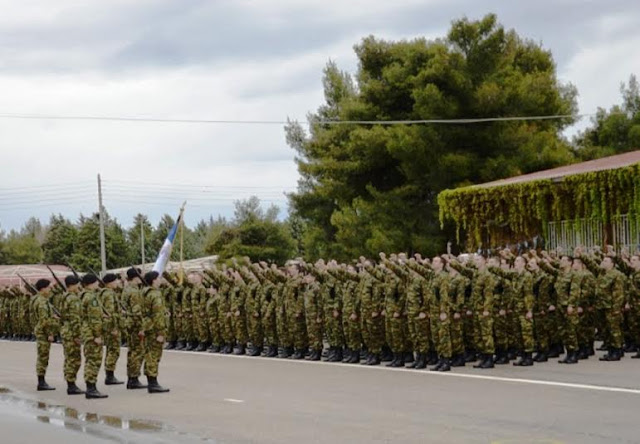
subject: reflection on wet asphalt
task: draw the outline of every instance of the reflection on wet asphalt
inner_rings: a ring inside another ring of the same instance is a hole
[[[41,401],[31,399],[14,392],[6,387],[0,387],[0,416],[5,411],[17,412],[26,417],[30,417],[40,422],[75,432],[79,432],[97,438],[116,442],[131,443],[216,442],[212,439],[200,438],[193,435],[181,433],[163,423],[156,421],[137,419],[127,419],[119,417],[79,411],[73,408],[61,405],[54,405]]]

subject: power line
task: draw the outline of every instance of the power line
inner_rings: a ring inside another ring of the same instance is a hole
[[[262,186],[241,186],[219,185],[195,184],[185,184],[149,182],[144,182],[125,180],[112,180],[108,179],[103,181],[104,184],[129,184],[126,186],[152,186],[155,188],[159,187],[170,188],[187,188],[210,189],[267,189],[274,188],[272,189],[294,188],[296,187],[274,186],[270,186],[266,185]]]
[[[112,116],[68,115],[24,114],[18,114],[0,113],[0,118],[6,119],[39,120],[82,121],[103,121],[149,123],[203,124],[234,125],[285,125],[299,121],[297,119],[277,120],[238,120],[216,119],[187,119],[144,117]],[[526,116],[511,116],[495,117],[448,119],[385,120],[336,120],[314,119],[305,123],[309,125],[315,124],[330,125],[402,125],[425,124],[468,124],[509,121],[533,121],[548,120],[577,119],[598,115],[595,113],[586,113],[582,114],[569,114]]]

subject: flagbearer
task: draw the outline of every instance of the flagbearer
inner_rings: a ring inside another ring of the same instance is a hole
[[[167,330],[165,314],[165,308],[164,299],[159,289],[162,280],[157,271],[152,271],[145,274],[145,280],[149,288],[145,289],[143,293],[143,312],[145,316],[143,323],[143,327],[145,347],[145,367],[144,371],[148,381],[148,393],[160,393],[167,392],[170,390],[159,385],[157,380],[159,363],[161,359]]]
[[[51,284],[49,280],[45,279],[41,279],[36,282],[37,295],[32,305],[34,314],[35,328],[34,330],[37,343],[37,358],[36,369],[38,380],[37,391],[55,390],[55,388],[48,385],[45,380],[45,376],[48,365],[51,345],[59,329],[59,316],[56,315],[49,299],[51,292]]]

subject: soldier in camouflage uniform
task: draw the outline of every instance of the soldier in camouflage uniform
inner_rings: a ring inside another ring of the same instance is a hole
[[[380,365],[382,349],[385,340],[384,325],[384,317],[381,315],[384,310],[384,294],[382,282],[382,276],[379,269],[373,267],[369,261],[364,261],[360,279],[362,283],[360,290],[362,329],[363,342],[369,353],[365,365]]]
[[[256,270],[256,275],[261,281],[260,291],[261,311],[261,320],[264,336],[264,342],[267,346],[265,357],[278,357],[278,340],[276,308],[276,295],[278,288],[274,282],[270,279],[270,273],[268,269],[263,270]],[[261,268],[256,266],[255,268]]]
[[[359,363],[362,341],[360,329],[360,301],[358,291],[358,279],[355,270],[352,266],[348,266],[346,270],[342,269],[336,269],[329,271],[336,273],[335,275],[342,283],[341,287],[342,313],[342,321],[346,347],[344,359],[345,363]]]
[[[85,360],[84,371],[84,378],[87,388],[85,395],[87,399],[96,399],[109,397],[108,395],[100,393],[96,387],[97,378],[102,363],[104,326],[106,320],[108,322],[108,315],[102,305],[97,293],[98,291],[98,280],[96,276],[90,273],[83,276],[82,280],[83,290],[80,297],[82,305],[83,321],[82,326],[83,348]]]
[[[474,314],[474,331],[475,341],[481,354],[481,361],[473,367],[476,368],[485,369],[494,367],[494,360],[495,346],[493,334],[494,293],[496,285],[496,281],[494,277],[487,269],[487,264],[496,268],[499,264],[496,258],[491,258],[487,261],[482,255],[475,255],[474,262],[477,272],[472,282],[472,291],[471,302]]]
[[[408,268],[413,271],[407,281],[407,315],[410,326],[409,330],[412,336],[412,342],[416,356],[411,368],[422,369],[426,368],[428,356],[432,349],[430,314],[430,297],[431,295],[430,288],[433,272],[412,259],[407,264]]]
[[[322,261],[318,261],[314,270],[316,277],[321,286],[320,290],[322,299],[322,304],[324,312],[324,330],[326,334],[329,346],[327,358],[327,362],[342,362],[343,358],[344,334],[342,320],[342,293],[340,290],[340,281],[332,274],[327,269],[336,267],[332,262],[327,265]]]
[[[382,265],[386,273],[384,280],[385,309],[383,313],[385,317],[386,329],[386,339],[393,353],[393,359],[386,367],[404,367],[405,363],[405,348],[406,346],[405,329],[403,325],[406,321],[405,313],[406,307],[406,289],[405,284],[401,276],[397,275],[396,272],[400,272],[399,267],[392,268],[391,261],[385,261]]]
[[[45,378],[46,371],[48,366],[51,344],[54,340],[55,335],[59,333],[59,318],[56,313],[49,300],[51,291],[50,281],[46,279],[39,279],[36,284],[36,288],[38,292],[33,304],[35,320],[35,325],[34,332],[36,336],[37,346],[37,354],[36,371],[38,379],[37,391],[56,390],[47,384]]]
[[[246,352],[246,348],[248,340],[247,319],[247,315],[245,301],[247,293],[246,288],[246,284],[239,273],[234,270],[232,272],[234,280],[230,293],[230,306],[232,326],[236,342],[234,352],[235,355],[244,355]]]
[[[198,344],[194,351],[203,352],[209,348],[211,341],[208,326],[206,308],[209,297],[209,295],[203,284],[203,278],[201,274],[195,271],[189,273],[188,278],[192,286],[191,292],[192,296],[192,304],[195,323],[196,324],[194,328],[197,333],[197,342]]]
[[[300,267],[296,262],[287,267],[288,278],[284,285],[283,292],[283,297],[286,309],[286,318],[288,322],[288,330],[291,336],[295,351],[292,357],[294,359],[304,359],[308,348],[308,337],[306,327],[304,304],[304,298],[302,294],[303,277],[300,273]]]
[[[553,277],[540,269],[538,265],[538,260],[533,258],[528,261],[527,268],[532,273],[532,277],[534,304],[534,336],[536,339],[537,354],[533,357],[533,362],[548,362],[550,347],[550,324],[548,321],[548,309],[550,305],[550,297],[553,285]]]
[[[466,302],[470,296],[471,289],[470,280],[458,272],[456,269],[449,267],[449,270],[451,279],[449,283],[452,315],[451,324],[451,336],[452,352],[453,358],[451,364],[452,367],[461,367],[465,366],[466,361],[465,357],[464,322],[466,315]]]
[[[578,319],[570,322],[571,328],[575,328],[578,347],[577,359],[588,359],[590,352],[593,348],[593,342],[595,335],[595,327],[592,316],[593,310],[588,310],[595,302],[595,281],[594,277],[585,267],[580,257],[575,257],[573,263],[573,269],[574,273],[571,285],[570,295],[571,303],[576,305],[571,307],[576,314],[572,315]]]
[[[106,374],[105,385],[118,385],[124,383],[116,378],[114,374],[119,357],[121,344],[120,323],[121,309],[116,298],[116,289],[118,288],[119,282],[117,275],[109,273],[104,276],[103,281],[106,287],[101,290],[99,295],[100,301],[109,317],[103,323],[106,353],[105,358],[105,368]]]
[[[61,303],[62,324],[61,333],[64,355],[64,376],[68,386],[67,390],[67,394],[72,395],[85,394],[76,384],[77,374],[80,368],[82,359],[82,310],[79,295],[80,290],[79,279],[74,276],[67,276],[65,279],[65,285],[67,290]]]
[[[141,278],[141,270],[131,268],[127,270],[127,282],[122,294],[122,304],[126,311],[126,318],[125,323],[128,347],[127,356],[127,389],[140,389],[147,387],[139,381],[144,357],[144,342],[142,302],[141,287],[142,283]]]
[[[625,277],[621,272],[614,268],[614,263],[612,257],[605,257],[602,261],[600,266],[603,271],[597,278],[597,300],[600,305],[599,308],[603,310],[607,324],[609,350],[607,354],[599,359],[602,361],[618,361],[622,356],[622,312],[624,307],[625,293]]]
[[[256,274],[246,267],[241,267],[239,271],[247,284],[245,287],[245,305],[247,324],[248,336],[251,346],[248,354],[251,356],[259,356],[262,354],[264,342],[264,335],[262,325],[262,305],[261,284]]]
[[[306,319],[307,330],[311,352],[308,358],[311,361],[320,361],[323,348],[323,317],[322,296],[320,290],[320,285],[316,280],[313,274],[306,274],[303,279],[303,291],[304,308]]]
[[[638,254],[631,256],[630,261],[629,290],[628,303],[631,314],[635,319],[636,330],[631,332],[632,337],[635,341],[636,345],[640,345],[640,257]],[[640,359],[640,347],[638,347],[636,355],[632,356],[633,359]]]
[[[148,384],[147,388],[149,393],[160,393],[169,392],[168,388],[163,387],[158,383],[157,378],[159,370],[159,363],[161,359],[167,330],[166,324],[164,299],[159,289],[161,282],[161,278],[157,272],[152,271],[145,274],[144,278],[147,286],[142,292],[143,314],[143,329],[145,341],[144,372],[147,378]]]

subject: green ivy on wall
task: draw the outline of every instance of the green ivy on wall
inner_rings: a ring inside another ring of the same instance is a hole
[[[496,245],[523,239],[529,239],[542,233],[546,237],[547,222],[557,220],[569,220],[581,218],[596,219],[608,223],[613,217],[627,213],[634,222],[640,213],[640,163],[627,167],[567,176],[562,181],[540,180],[485,188],[474,186],[442,191],[438,196],[440,222],[443,227],[446,220],[455,223],[458,242],[460,241],[460,233],[465,231],[467,248],[473,249],[483,245]]]

